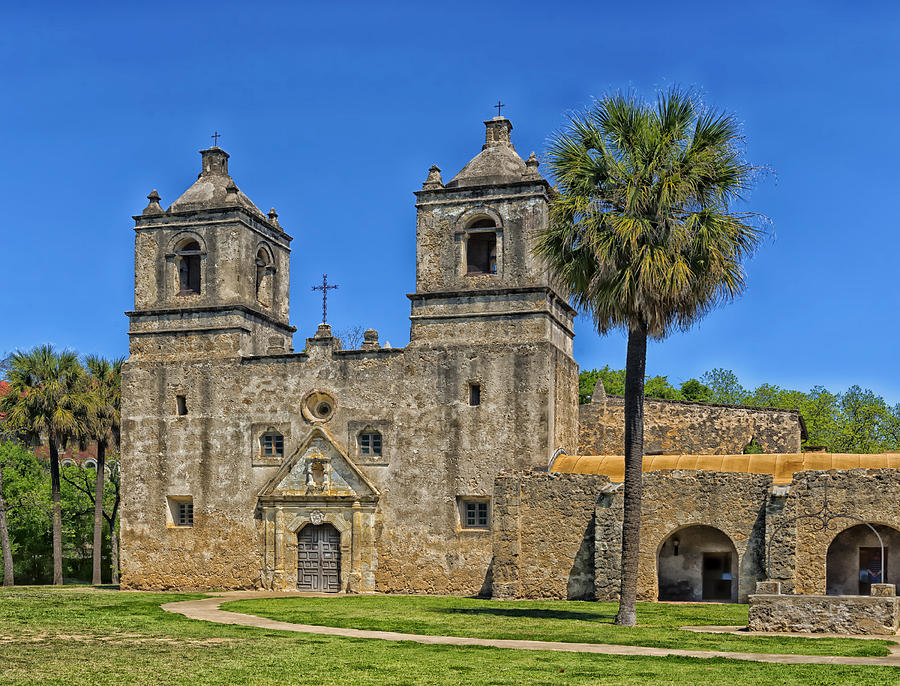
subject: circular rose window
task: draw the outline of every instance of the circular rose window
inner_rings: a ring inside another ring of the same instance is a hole
[[[305,418],[312,422],[324,422],[329,420],[333,416],[335,409],[335,402],[331,395],[322,391],[312,391],[305,396],[302,405],[302,412]]]

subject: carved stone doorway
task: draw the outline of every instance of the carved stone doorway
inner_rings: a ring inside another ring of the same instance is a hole
[[[341,587],[340,565],[341,561],[341,543],[340,534],[335,527],[330,524],[314,525],[310,524],[303,527],[298,534],[298,568],[297,585],[299,590],[326,592],[339,592]]]

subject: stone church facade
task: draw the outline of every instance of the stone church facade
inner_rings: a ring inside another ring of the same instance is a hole
[[[490,587],[491,534],[490,511],[494,479],[500,471],[545,468],[557,447],[573,452],[577,443],[577,366],[572,358],[573,310],[529,250],[534,232],[545,224],[551,190],[533,157],[524,162],[512,147],[509,119],[488,120],[483,150],[446,185],[435,166],[417,196],[417,264],[409,343],[404,349],[380,348],[376,332],[368,332],[360,350],[344,350],[325,324],[295,353],[288,316],[290,238],[273,211],[265,215],[239,190],[228,172],[228,154],[216,147],[202,151],[202,170],[196,183],[164,211],[155,192],[135,224],[135,309],[129,313],[130,355],[123,374],[122,519],[123,587],[134,588],[304,588],[361,592],[479,593]],[[321,571],[326,556],[340,572]]]
[[[135,305],[129,316],[130,355],[123,371],[121,560],[123,589],[263,589],[493,595],[497,597],[615,598],[621,513],[622,399],[596,391],[591,404],[578,406],[578,367],[572,355],[574,309],[531,251],[535,234],[546,225],[552,189],[540,175],[534,155],[523,161],[513,148],[509,119],[487,120],[483,149],[447,184],[434,166],[417,194],[416,283],[410,298],[410,342],[405,348],[381,348],[376,331],[367,331],[359,349],[345,349],[325,323],[295,352],[289,316],[290,237],[274,210],[264,214],[238,188],[228,171],[229,154],[216,146],[203,151],[199,179],[165,210],[155,190],[135,223]],[[763,571],[767,536],[782,529],[771,566],[790,590],[824,588],[826,558],[835,542],[803,524],[779,525],[817,500],[823,479],[830,480],[834,499],[884,527],[890,556],[900,555],[900,513],[879,494],[900,494],[894,458],[811,461],[799,452],[805,429],[797,412],[648,400],[645,412],[645,506],[640,594],[644,598],[743,600]],[[872,543],[846,534],[835,588],[853,588],[857,552]],[[753,439],[767,454],[754,461],[739,453]],[[899,558],[889,560],[888,575],[900,572]],[[879,466],[877,473],[845,470]]]

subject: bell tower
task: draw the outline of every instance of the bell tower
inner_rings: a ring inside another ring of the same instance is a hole
[[[551,341],[571,357],[574,312],[532,249],[537,234],[547,223],[551,187],[538,171],[539,163],[533,152],[525,162],[516,152],[511,139],[512,124],[506,117],[498,116],[484,122],[486,128],[483,149],[451,180],[444,185],[438,166],[432,166],[421,191],[417,191],[417,243],[416,292],[411,295],[411,342],[447,339],[509,341]]]
[[[265,215],[241,192],[228,172],[229,153],[216,146],[201,151],[202,167],[197,181],[164,211],[157,191],[150,192],[148,206],[135,218],[135,305],[129,316],[130,355],[141,358],[180,358],[244,356],[291,351],[294,328],[289,325],[289,263],[291,238],[281,227],[274,209]]]

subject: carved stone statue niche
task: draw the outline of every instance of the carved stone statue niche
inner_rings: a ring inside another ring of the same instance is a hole
[[[307,465],[306,479],[307,493],[320,494],[329,490],[328,466],[329,460],[324,456],[320,454],[315,454],[309,458]]]

